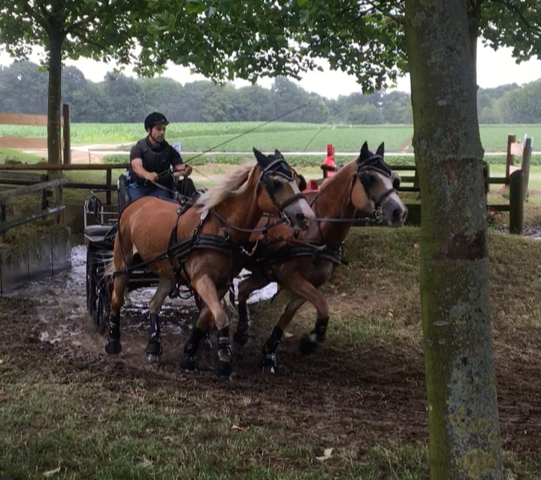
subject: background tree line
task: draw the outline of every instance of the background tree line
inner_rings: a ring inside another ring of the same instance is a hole
[[[379,124],[412,124],[411,98],[404,92],[394,91],[369,94],[355,93],[335,99],[328,99],[317,94],[307,92],[295,83],[281,76],[276,79],[270,90],[256,85],[238,88],[231,85],[221,87],[209,81],[195,81],[184,85],[167,77],[138,79],[119,74],[108,73],[103,82],[95,83],[87,80],[78,68],[71,66],[62,70],[62,102],[71,104],[71,113],[73,122],[102,123],[139,123],[150,110],[162,111],[172,122],[207,122],[266,121],[299,109],[283,117],[282,121],[318,123]],[[541,79],[521,87],[514,83],[490,89],[480,89],[477,97],[480,123],[488,124],[509,123],[541,123]],[[0,68],[0,113],[47,114],[47,74],[35,63],[24,61]]]

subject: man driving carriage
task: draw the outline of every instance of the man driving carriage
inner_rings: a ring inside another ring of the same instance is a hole
[[[164,115],[155,111],[145,118],[144,125],[148,135],[133,146],[130,152],[130,162],[129,169],[128,190],[131,201],[146,196],[153,196],[165,198],[173,198],[175,183],[171,174],[171,166],[174,171],[185,177],[180,186],[181,193],[191,195],[196,191],[192,180],[187,178],[193,170],[189,165],[185,165],[180,154],[164,139],[166,127],[169,123]]]

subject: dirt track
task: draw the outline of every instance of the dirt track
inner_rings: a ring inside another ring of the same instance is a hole
[[[8,346],[12,360],[25,369],[29,368],[43,372],[60,371],[68,379],[83,371],[110,380],[110,388],[115,389],[115,378],[132,378],[145,384],[147,388],[175,384],[183,390],[205,399],[205,408],[213,410],[227,408],[229,413],[241,415],[250,424],[274,424],[287,417],[304,436],[325,445],[344,446],[354,444],[360,448],[386,440],[404,442],[427,442],[427,422],[423,360],[421,349],[397,345],[392,347],[383,343],[366,345],[361,351],[345,353],[337,344],[327,344],[314,356],[302,357],[298,351],[296,339],[287,339],[280,349],[279,360],[281,368],[276,375],[262,373],[257,366],[261,345],[269,331],[268,327],[258,326],[254,332],[254,337],[242,353],[235,352],[235,380],[225,384],[214,379],[212,352],[202,352],[199,372],[192,374],[183,373],[180,368],[181,348],[187,337],[168,323],[164,328],[164,353],[160,367],[147,365],[143,352],[148,338],[143,328],[129,328],[122,338],[124,351],[120,359],[105,358],[103,338],[92,330],[89,318],[83,315],[72,320],[61,314],[53,315],[54,299],[50,309],[32,300],[21,302],[11,313],[14,323],[3,321],[3,346]],[[497,370],[502,442],[504,448],[535,459],[541,455],[541,380],[539,375],[541,356],[538,352],[518,357],[506,350],[505,343],[497,339]],[[256,307],[254,319],[260,308]]]

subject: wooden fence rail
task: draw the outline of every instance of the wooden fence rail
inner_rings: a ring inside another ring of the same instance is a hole
[[[64,210],[65,206],[61,204],[62,202],[62,192],[61,187],[67,183],[67,179],[57,179],[27,186],[8,190],[0,191],[0,239],[3,241],[6,232],[11,228],[51,215],[57,214],[57,223],[60,218],[60,212]],[[45,192],[50,188],[55,188],[55,205],[52,209],[42,205],[42,210],[38,213],[15,219],[10,221],[6,221],[6,200],[18,196],[31,194],[39,192]]]
[[[129,163],[115,164],[73,164],[53,165],[42,163],[38,164],[18,164],[0,165],[0,172],[21,171],[106,171],[106,184],[73,183],[67,182],[63,185],[67,188],[101,189],[106,191],[106,204],[111,205],[111,192],[116,191],[116,181],[113,185],[112,170],[124,170],[128,167]],[[490,165],[484,163],[484,173],[485,191],[487,195],[491,184],[510,185],[510,201],[508,205],[492,204],[486,205],[495,210],[501,212],[510,212],[510,229],[515,233],[522,233],[523,229],[523,207],[526,189],[523,169],[519,170],[516,167],[509,177],[490,177]],[[394,165],[390,167],[395,171],[414,172],[414,175],[405,175],[401,177],[403,183],[413,183],[413,186],[401,186],[398,191],[405,192],[420,192],[416,167],[415,165]],[[522,202],[518,202],[518,198],[515,194],[516,189],[520,189],[523,198]],[[512,175],[518,171],[522,171],[522,175],[517,176],[514,182],[511,181]],[[414,208],[419,205],[407,205]]]

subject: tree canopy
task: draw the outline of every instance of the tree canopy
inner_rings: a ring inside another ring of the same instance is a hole
[[[102,82],[96,83],[87,80],[78,68],[71,66],[62,70],[62,102],[71,104],[71,121],[78,122],[122,123],[139,122],[149,111],[161,111],[173,122],[268,121],[308,103],[306,107],[282,119],[295,122],[369,124],[412,124],[411,100],[409,95],[400,91],[376,92],[372,94],[353,93],[330,99],[306,91],[290,80],[279,76],[270,90],[256,85],[239,88],[229,85],[221,86],[208,81],[191,82],[184,85],[170,78],[134,78],[110,72]],[[479,89],[477,99],[480,124],[541,123],[541,79],[519,87],[516,83],[488,89]],[[9,113],[47,114],[47,74],[32,62],[16,62],[0,69],[0,111]]]

